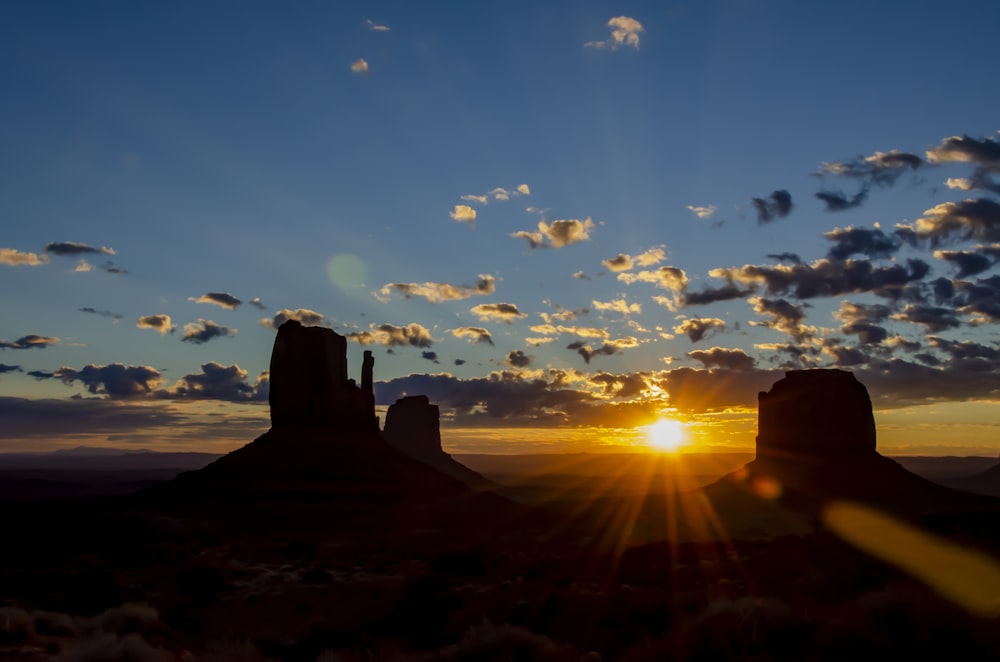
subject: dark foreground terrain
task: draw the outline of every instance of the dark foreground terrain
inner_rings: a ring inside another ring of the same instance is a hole
[[[280,507],[288,526],[275,526],[264,511],[255,531],[253,504],[231,531],[204,523],[192,513],[157,514],[133,500],[111,497],[2,503],[3,544],[0,548],[0,660],[495,660],[938,659],[1000,659],[1000,610],[995,599],[949,593],[961,576],[926,577],[904,559],[889,559],[844,538],[844,532],[823,519],[799,523],[802,535],[727,534],[724,520],[704,528],[715,533],[712,540],[637,542],[632,531],[647,500],[670,501],[665,493],[638,501],[618,500],[588,519],[588,501],[561,502],[560,509],[531,509],[456,522],[409,523],[404,517],[385,528],[386,511],[358,502],[324,514],[322,504],[290,495]],[[981,585],[991,588],[990,559],[1000,558],[1000,516],[989,509],[961,514],[931,514],[906,521],[904,526],[987,560]],[[377,519],[341,516],[346,508],[378,514]],[[674,508],[691,510],[697,501],[678,499]],[[699,517],[712,519],[712,508],[701,508]]]

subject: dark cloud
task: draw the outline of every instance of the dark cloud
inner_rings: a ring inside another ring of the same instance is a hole
[[[826,211],[844,211],[861,206],[866,201],[868,194],[868,188],[862,188],[857,194],[849,198],[841,191],[821,191],[816,193],[815,197],[825,203],[826,207]]]
[[[456,358],[453,363],[455,364],[453,365],[460,366],[466,364],[466,360],[460,358]]]
[[[613,345],[608,344],[604,344],[595,349],[583,341],[576,341],[567,345],[567,348],[575,351],[583,358],[586,364],[589,364],[591,359],[595,356],[605,355],[610,356],[618,353],[618,348]]]
[[[953,341],[935,336],[929,336],[928,341],[931,345],[946,353],[953,360],[960,360],[983,359],[990,362],[994,365],[1000,365],[1000,345],[989,346],[971,341]]]
[[[828,174],[861,180],[867,189],[870,185],[889,186],[894,184],[901,175],[908,171],[915,171],[927,164],[924,159],[915,154],[893,150],[889,152],[877,152],[871,156],[862,158],[860,157],[848,162],[838,163],[824,163],[817,174],[822,176]]]
[[[869,229],[850,226],[845,228],[837,228],[832,231],[824,233],[824,237],[835,244],[828,253],[828,257],[838,260],[842,260],[856,254],[864,255],[871,258],[889,258],[898,250],[900,240],[896,237],[887,236],[880,228]]]
[[[238,331],[218,324],[210,320],[200,319],[196,322],[190,323],[184,325],[184,334],[181,340],[185,342],[189,342],[197,344],[203,344],[215,338],[235,336]]]
[[[113,262],[107,261],[99,267],[107,273],[117,275],[121,275],[128,274],[128,271],[117,266]]]
[[[660,373],[651,380],[661,389],[669,393],[669,404],[684,412],[701,412],[716,411],[735,407],[756,408],[758,393],[769,390],[772,384],[784,376],[784,372],[779,370],[742,369],[740,370],[678,368]]]
[[[859,344],[879,344],[886,340],[889,334],[887,329],[874,323],[863,321],[856,321],[841,327],[840,330],[844,334],[857,336]]]
[[[984,254],[980,246],[980,252],[972,251],[952,251],[938,250],[934,252],[934,257],[954,264],[958,270],[956,274],[956,278],[963,278],[981,273],[992,267],[997,262],[997,254]],[[1000,253],[1000,250],[995,249],[990,252]]]
[[[406,326],[397,326],[390,324],[372,325],[369,330],[347,333],[347,337],[362,345],[380,344],[386,347],[409,346],[424,348],[428,348],[432,346],[434,339],[426,328],[416,323],[411,323]]]
[[[44,248],[45,252],[60,256],[76,256],[90,254],[101,254],[114,255],[117,253],[113,249],[103,246],[96,248],[83,243],[75,242],[49,242]]]
[[[783,253],[769,254],[765,256],[768,258],[773,259],[781,263],[786,262],[792,264],[802,264],[803,262],[801,258],[798,254],[789,252],[781,252]]]
[[[925,215],[917,220],[914,229],[919,238],[928,239],[935,245],[952,238],[965,239],[978,239],[983,241],[1000,242],[1000,204],[988,198],[979,198],[953,202],[942,203],[924,212]]]
[[[421,352],[421,357],[426,360],[436,363],[439,363],[437,353],[433,351],[425,350]]]
[[[803,307],[791,303],[784,299],[769,299],[761,297],[756,297],[749,300],[756,314],[770,316],[771,320],[762,322],[750,321],[751,325],[773,328],[788,334],[798,342],[802,342],[812,337],[815,333],[815,329],[804,325],[805,313]]]
[[[961,281],[954,282],[956,293],[954,303],[963,314],[982,316],[995,323],[1000,321],[1000,276],[995,275],[984,279],[980,279],[975,282]]]
[[[507,355],[505,361],[506,364],[517,368],[522,368],[530,366],[533,360],[532,356],[526,354],[521,350],[512,350]]]
[[[29,374],[40,379],[58,379],[68,385],[79,381],[92,394],[102,394],[114,399],[148,395],[152,395],[163,382],[159,371],[149,366],[128,366],[118,363],[107,365],[88,365],[78,370],[65,366],[51,373],[33,372]]]
[[[888,338],[888,331],[877,323],[890,317],[893,308],[882,304],[865,305],[842,301],[839,310],[835,313],[835,317],[843,321],[844,325],[839,329],[844,334],[857,336],[860,344],[880,344]]]
[[[758,224],[763,224],[768,223],[778,218],[783,218],[788,216],[793,207],[792,199],[790,193],[786,190],[777,190],[772,192],[769,198],[754,198],[750,201],[757,213],[757,218]]]
[[[725,329],[726,324],[724,320],[716,318],[692,318],[684,320],[673,328],[674,333],[687,335],[692,343],[698,342],[711,336]]]
[[[755,287],[741,287],[735,284],[731,279],[726,279],[729,280],[728,284],[717,288],[707,287],[698,292],[688,292],[683,295],[682,302],[684,306],[703,305],[724,301],[739,299],[744,299],[755,292]]]
[[[44,348],[60,342],[60,338],[54,337],[46,337],[32,334],[21,337],[13,341],[0,341],[0,349],[21,349]]]
[[[209,292],[199,297],[189,297],[188,300],[198,303],[204,303],[216,305],[227,309],[234,310],[243,303],[240,299],[228,293],[222,292]]]
[[[487,344],[493,346],[493,342],[491,334],[487,329],[480,327],[460,327],[451,331],[452,335],[458,338],[465,338],[476,344]]]
[[[253,384],[248,382],[248,373],[236,364],[228,366],[212,361],[201,365],[201,372],[183,376],[173,387],[168,390],[157,392],[157,396],[163,398],[176,398],[200,400],[215,400],[231,402],[266,402],[269,394],[269,373],[262,373]]]
[[[961,322],[952,309],[921,304],[908,304],[901,312],[891,316],[894,320],[913,323],[925,326],[928,331],[936,333],[951,328],[957,328],[961,326]]]
[[[280,310],[271,318],[262,318],[259,322],[263,325],[276,330],[285,322],[291,320],[297,320],[305,326],[326,326],[325,316],[312,310],[301,308],[293,310],[285,308]]]
[[[141,329],[152,329],[157,331],[163,335],[174,332],[176,328],[173,324],[170,316],[165,314],[157,314],[155,315],[149,315],[138,318],[136,326]]]
[[[122,319],[123,315],[106,310],[100,310],[90,307],[83,307],[78,309],[79,311],[103,317],[110,318],[117,322]]]
[[[699,362],[707,369],[715,367],[733,370],[752,370],[755,366],[755,360],[742,349],[730,349],[716,346],[708,350],[695,350],[688,352],[687,356]]]
[[[866,364],[870,359],[869,355],[859,348],[853,347],[846,347],[838,345],[825,347],[827,353],[833,357],[834,365],[841,368],[853,367]]]
[[[987,171],[1000,171],[1000,141],[992,138],[984,138],[978,139],[964,135],[960,136],[954,136],[944,139],[940,145],[926,151],[928,160],[935,163],[954,162],[967,162],[972,163]]]
[[[15,365],[9,365],[0,363],[0,374],[4,374],[14,372],[23,372],[21,366]]]
[[[261,301],[259,297],[253,297],[248,303],[256,308],[260,310],[265,310],[268,308]]]

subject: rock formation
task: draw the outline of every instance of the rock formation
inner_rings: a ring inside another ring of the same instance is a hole
[[[775,383],[770,391],[759,393],[757,457],[806,456],[829,457],[870,457],[876,454],[876,431],[871,401],[866,388],[848,371],[833,369],[787,371],[785,378]]]
[[[487,479],[456,461],[442,449],[438,406],[431,404],[426,395],[400,397],[387,411],[383,437],[389,445],[414,458],[439,470],[471,487],[485,487],[491,484]]]
[[[372,372],[374,361],[370,351],[366,351],[362,371],[362,388],[358,387],[354,380],[348,378],[347,361],[347,339],[330,329],[319,327],[306,327],[294,320],[288,320],[279,328],[272,352],[270,364],[270,391],[269,398],[272,426],[278,428],[287,426],[377,432],[377,420],[375,416]]]

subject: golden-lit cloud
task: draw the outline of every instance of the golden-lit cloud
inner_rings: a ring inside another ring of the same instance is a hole
[[[685,271],[679,268],[667,266],[663,266],[655,270],[645,270],[633,273],[629,272],[618,273],[617,279],[629,285],[639,282],[650,283],[661,289],[677,292],[683,292],[687,287],[689,282]]]
[[[204,344],[215,338],[235,336],[239,331],[234,329],[218,324],[211,320],[200,319],[196,322],[188,323],[183,326],[184,333],[181,340],[185,342],[189,342],[197,344]]]
[[[280,310],[271,318],[261,318],[259,321],[261,325],[276,330],[285,322],[291,320],[295,320],[306,326],[322,326],[326,325],[325,317],[320,313],[307,309],[301,308],[293,310],[285,308]]]
[[[460,222],[473,222],[476,220],[477,214],[476,210],[467,205],[455,205],[453,211],[449,212],[449,216],[454,220]]]
[[[410,346],[425,348],[430,347],[435,341],[429,330],[417,323],[411,323],[405,326],[398,326],[390,324],[371,325],[369,330],[349,333],[346,336],[364,346],[374,344],[379,344],[387,347]]]
[[[693,318],[684,320],[673,328],[673,333],[687,335],[692,342],[697,342],[710,337],[715,333],[725,329],[726,324],[724,320],[716,318]]]
[[[977,188],[973,180],[966,178],[948,178],[945,183],[949,189],[953,189],[969,191]]]
[[[641,305],[637,303],[628,303],[624,298],[606,302],[593,300],[592,304],[595,309],[602,312],[617,312],[627,316],[630,314],[637,314],[641,313]]]
[[[475,296],[483,296],[493,294],[495,290],[495,278],[491,275],[479,275],[478,281],[474,286],[462,285],[453,285],[446,283],[389,283],[383,286],[374,296],[381,302],[386,303],[390,301],[392,292],[397,292],[405,298],[421,297],[432,303],[438,303],[450,300],[460,300]]]
[[[369,66],[367,61],[362,58],[359,58],[352,62],[350,68],[353,73],[369,74]]]
[[[610,271],[615,272],[629,271],[636,266],[652,266],[664,260],[666,256],[664,247],[663,245],[651,248],[638,255],[634,256],[628,254],[620,253],[616,256],[608,259],[602,260],[601,264]]]
[[[48,259],[47,255],[28,252],[23,252],[10,248],[0,248],[0,264],[11,266],[38,266],[47,263]]]
[[[34,334],[30,334],[13,341],[0,341],[0,349],[21,349],[44,348],[61,342],[61,339],[57,337],[47,337]]]
[[[481,321],[497,321],[509,324],[516,319],[520,319],[527,317],[527,313],[520,312],[515,304],[509,303],[492,303],[477,305],[470,309],[471,312],[479,317]]]
[[[84,273],[92,271],[93,267],[87,260],[81,259],[77,264],[74,269],[74,271],[80,273]]]
[[[590,217],[583,220],[573,219],[565,219],[555,220],[550,224],[544,221],[538,222],[538,232],[520,231],[511,234],[512,237],[526,239],[532,249],[542,247],[560,248],[572,244],[589,240],[591,232],[595,225]]]
[[[642,24],[636,19],[624,16],[612,17],[606,24],[611,29],[611,34],[608,40],[586,42],[585,47],[614,51],[624,46],[639,49],[640,41],[639,35],[644,31]]]
[[[141,329],[151,329],[156,331],[163,335],[169,334],[174,332],[176,328],[173,324],[170,315],[161,314],[143,316],[138,318],[136,326]]]
[[[243,303],[241,300],[231,294],[223,292],[209,292],[198,297],[189,297],[188,300],[197,303],[216,305],[226,309],[234,310]]]
[[[457,338],[465,338],[476,344],[485,344],[494,345],[490,332],[486,329],[481,327],[460,327],[449,331]]]

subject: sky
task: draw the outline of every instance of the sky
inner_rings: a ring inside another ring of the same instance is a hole
[[[0,304],[0,451],[42,451],[79,445],[226,452],[267,430],[267,369],[276,327],[288,318],[329,327],[349,338],[349,372],[359,381],[362,351],[374,351],[378,412],[403,395],[425,394],[441,408],[443,446],[451,452],[553,452],[645,447],[644,427],[664,417],[684,423],[689,450],[753,449],[758,394],[793,369],[838,368],[852,371],[871,393],[883,453],[996,455],[1000,448],[1000,93],[991,76],[1000,6],[996,2],[828,3],[733,0],[717,2],[356,2],[4,3],[0,6]]]

